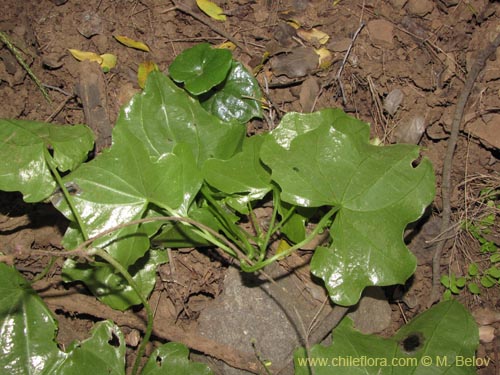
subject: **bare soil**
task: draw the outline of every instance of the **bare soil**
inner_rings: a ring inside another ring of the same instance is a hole
[[[381,334],[391,335],[405,322],[425,310],[432,281],[432,251],[438,235],[442,200],[440,191],[441,173],[454,111],[466,77],[477,55],[500,32],[500,2],[484,0],[420,0],[286,1],[255,0],[215,1],[229,14],[226,23],[216,22],[198,11],[194,2],[177,3],[161,0],[87,0],[47,0],[33,1],[1,0],[0,28],[22,52],[23,57],[49,93],[53,103],[48,103],[32,80],[6,47],[0,48],[0,118],[29,119],[64,124],[87,123],[90,116],[82,87],[90,88],[90,97],[99,96],[97,126],[104,146],[108,141],[102,126],[114,123],[120,107],[138,90],[137,69],[139,63],[151,59],[164,71],[180,51],[201,42],[220,44],[230,38],[238,42],[234,57],[258,72],[257,77],[269,100],[266,120],[249,123],[248,133],[267,131],[278,124],[280,116],[289,111],[308,112],[328,107],[340,108],[371,125],[372,136],[384,143],[407,142],[420,144],[423,155],[432,161],[437,175],[437,196],[425,219],[406,234],[420,263],[409,288],[395,291],[390,295],[391,323]],[[480,243],[464,227],[465,221],[478,226],[486,215],[493,214],[496,220],[483,237],[499,246],[498,209],[486,205],[488,200],[498,206],[500,186],[500,49],[487,62],[468,100],[452,167],[452,230],[441,235],[448,238],[441,262],[441,274],[466,275],[469,264],[476,262],[482,270],[490,267],[489,255],[481,252]],[[156,340],[174,339],[183,342],[200,353],[204,347],[219,344],[221,352],[233,350],[199,335],[197,323],[200,313],[223,293],[227,265],[213,252],[203,253],[190,249],[172,252],[172,262],[160,268],[157,285],[151,299],[160,326],[155,332]],[[27,205],[16,193],[0,193],[0,241],[2,254],[15,255],[14,264],[29,280],[39,274],[49,262],[48,257],[21,256],[18,249],[62,249],[61,238],[68,223],[48,204]],[[64,286],[60,279],[61,260],[57,260],[47,277],[35,285],[59,320],[59,342],[63,345],[86,337],[93,322],[107,318],[115,320],[126,332],[131,356],[137,346],[136,339],[143,326],[140,309],[119,314],[100,304],[81,285]],[[93,84],[86,68],[68,53],[68,48],[118,55],[118,65],[107,74],[98,73]],[[500,306],[500,289],[498,285],[474,295],[464,289],[456,298],[477,315],[497,311]],[[331,65],[320,69],[313,49],[320,47],[319,42],[309,40],[292,27],[291,22],[305,32],[315,28],[330,36],[325,46],[332,54]],[[492,358],[494,364],[477,370],[479,374],[500,374],[498,338],[481,343],[477,356]],[[148,53],[124,47],[112,35],[125,35],[148,44],[152,50]],[[498,337],[500,321],[489,322]],[[308,283],[303,273],[298,276],[299,282]],[[263,60],[267,50],[273,57]]]

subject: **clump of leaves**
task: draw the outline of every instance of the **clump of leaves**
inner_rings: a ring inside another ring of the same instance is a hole
[[[374,146],[370,143],[368,125],[347,115],[340,110],[327,109],[311,114],[288,113],[274,130],[266,134],[246,137],[245,121],[261,115],[261,93],[256,80],[227,52],[202,44],[182,53],[170,67],[171,78],[156,70],[150,71],[144,90],[123,107],[114,128],[112,146],[90,161],[84,159],[92,145],[92,134],[86,126],[60,127],[33,121],[0,120],[0,157],[18,156],[9,164],[0,166],[0,190],[21,192],[26,201],[35,202],[49,199],[71,222],[63,240],[64,247],[93,259],[87,263],[70,258],[64,263],[63,276],[66,281],[82,281],[102,302],[122,311],[134,305],[145,304],[151,324],[152,315],[147,299],[154,286],[157,266],[169,260],[163,248],[215,246],[236,259],[243,271],[254,272],[304,246],[322,231],[328,231],[329,239],[315,250],[310,271],[323,280],[333,302],[343,305],[356,304],[365,286],[404,283],[415,270],[416,262],[401,238],[407,224],[418,219],[434,196],[434,175],[430,162],[424,158],[416,165],[419,149],[411,145]],[[252,210],[264,204],[273,206],[273,214],[265,225],[257,221]],[[271,237],[284,236],[292,245],[279,253],[270,252]],[[253,223],[256,233],[244,231],[239,223],[249,220]],[[306,229],[309,224],[314,228],[310,234]],[[149,324],[146,339],[151,331]]]

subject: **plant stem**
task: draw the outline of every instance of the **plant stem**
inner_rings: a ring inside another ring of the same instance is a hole
[[[254,272],[259,270],[279,259],[283,258],[287,256],[298,249],[304,246],[312,240],[327,224],[330,219],[339,209],[339,207],[333,207],[320,221],[311,233],[302,241],[296,244],[285,251],[274,255],[271,257],[263,261],[257,263],[252,266],[248,266],[241,261],[241,267],[243,271],[248,272]]]
[[[95,248],[88,252],[91,255],[97,255],[106,261],[114,267],[126,280],[140,299],[145,308],[147,315],[147,324],[143,339],[139,347],[132,371],[132,375],[136,375],[138,372],[140,362],[146,346],[149,341],[153,327],[153,314],[150,306],[146,298],[142,294],[139,288],[128,271],[116,260],[108,253],[101,249]]]
[[[89,236],[83,221],[79,213],[76,208],[72,199],[55,165],[52,157],[49,152],[47,148],[44,148],[44,156],[45,160],[55,179],[65,198],[68,205],[82,233],[84,240],[88,240]]]
[[[13,44],[5,33],[0,31],[0,39],[12,53],[15,57],[19,64],[24,68],[27,73],[33,80],[38,87],[44,97],[48,103],[52,102],[47,92],[44,88],[41,82],[35,75],[21,56],[21,51]]]

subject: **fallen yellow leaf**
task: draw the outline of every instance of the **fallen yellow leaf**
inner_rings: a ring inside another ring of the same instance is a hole
[[[323,47],[319,49],[315,49],[315,53],[319,56],[319,68],[323,70],[326,69],[332,64],[333,60],[333,56],[329,50]]]
[[[215,48],[222,49],[227,49],[231,51],[234,51],[236,49],[236,45],[233,43],[229,41],[228,41],[215,46]]]
[[[159,69],[157,65],[154,62],[150,61],[146,61],[140,64],[139,63],[138,72],[138,83],[141,88],[144,89],[148,75],[153,71],[158,71]]]
[[[99,56],[102,58],[102,62],[100,64],[102,68],[105,73],[110,71],[111,69],[115,67],[117,62],[117,58],[115,55],[111,54],[103,54]]]
[[[294,28],[295,29],[299,29],[301,26],[300,22],[294,19],[289,19],[288,21],[287,19],[287,24],[288,24]]]
[[[211,1],[207,0],[196,0],[196,2],[199,8],[206,14],[212,18],[219,21],[225,21],[227,17],[223,14],[223,10],[217,5]]]
[[[126,36],[114,35],[114,38],[119,42],[128,47],[133,48],[147,52],[151,51],[150,50],[148,46],[144,43],[139,41],[134,40]]]
[[[327,43],[329,39],[329,35],[315,28],[313,28],[309,30],[300,29],[296,30],[299,37],[314,44],[314,43],[318,43],[321,45],[323,45]]]
[[[277,255],[278,254],[281,254],[285,252],[291,247],[289,243],[284,240],[280,240],[280,241],[276,250]]]
[[[102,57],[95,53],[91,52],[82,51],[74,49],[69,49],[69,51],[76,60],[83,61],[85,60],[97,62],[101,64],[103,60]]]

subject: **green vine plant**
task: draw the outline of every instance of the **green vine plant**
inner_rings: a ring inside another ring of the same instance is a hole
[[[333,303],[345,306],[356,304],[366,286],[403,284],[415,271],[416,259],[403,242],[403,232],[409,223],[419,219],[434,197],[434,175],[431,163],[425,157],[420,160],[418,147],[411,145],[374,145],[370,142],[369,125],[347,115],[339,109],[325,109],[311,114],[287,113],[273,131],[246,137],[246,122],[262,116],[262,94],[254,77],[226,51],[201,44],[182,52],[170,66],[169,76],[156,70],[150,73],[144,90],[123,107],[113,131],[113,145],[91,160],[86,160],[94,141],[92,132],[85,125],[61,126],[26,120],[0,120],[0,156],[13,162],[0,165],[0,190],[21,192],[26,202],[49,201],[70,220],[70,224],[63,238],[64,251],[50,254],[67,257],[61,274],[66,282],[83,282],[101,302],[121,311],[143,304],[148,316],[148,325],[132,371],[133,375],[141,372],[139,364],[152,329],[153,320],[148,298],[154,287],[157,267],[168,261],[166,248],[214,246],[238,264],[243,272],[255,272],[305,246],[322,233],[327,233],[327,240],[315,249],[310,266],[312,273],[323,281]],[[14,268],[0,263],[0,278],[6,287],[0,290],[2,331],[0,365],[16,373],[31,373],[34,355],[43,358],[37,371],[41,374],[69,374],[87,355],[102,358],[100,370],[84,364],[80,374],[101,373],[124,374],[124,344],[118,328],[111,321],[97,325],[91,338],[61,352],[54,342],[55,322],[43,302]],[[443,346],[472,356],[478,343],[476,325],[460,304],[452,301],[435,306],[452,321],[470,331],[466,342],[452,334],[443,336],[446,345],[436,346],[430,339],[442,326],[428,325],[422,330],[422,344],[412,353],[439,355]],[[142,374],[178,373],[179,368],[191,374],[211,373],[205,365],[189,362],[187,348],[175,343],[168,343],[158,349],[142,370]],[[273,211],[268,223],[259,223],[252,211],[264,204],[272,204]],[[290,244],[284,251],[273,253],[270,244],[277,236]],[[347,322],[340,327],[339,340],[355,335]],[[27,321],[37,325],[29,336],[21,334]],[[238,224],[249,219],[255,230],[250,233]],[[300,367],[296,361],[297,374],[311,370],[312,366]],[[108,345],[112,335],[119,338],[119,346]],[[372,367],[369,373],[384,373],[381,367]],[[377,354],[394,356],[394,350],[388,347],[389,352]],[[296,360],[305,356],[297,351]]]

